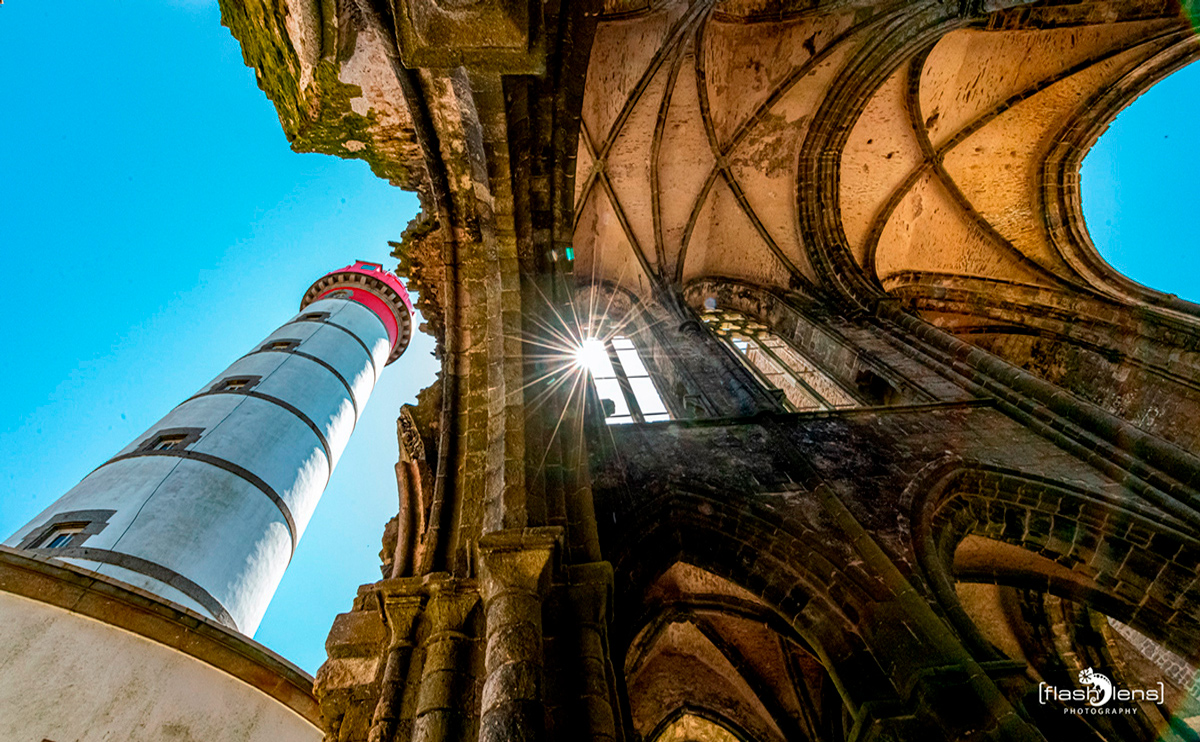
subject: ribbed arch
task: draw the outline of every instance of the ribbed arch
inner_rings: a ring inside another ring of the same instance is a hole
[[[910,485],[903,496],[911,504],[913,549],[930,588],[970,646],[983,655],[990,653],[956,598],[953,586],[956,580],[987,582],[1043,591],[1086,604],[1129,625],[1187,657],[1196,658],[1200,639],[1200,565],[1200,534],[1193,524],[1166,514],[1147,503],[1105,493],[1085,490],[1015,471],[949,456],[929,465]]]

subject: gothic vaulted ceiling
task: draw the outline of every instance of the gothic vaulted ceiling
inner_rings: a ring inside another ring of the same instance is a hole
[[[1114,115],[1142,91],[1197,55],[1195,36],[1174,3],[1153,2],[1023,6],[972,15],[937,3],[784,5],[756,0],[623,6],[612,2],[596,33],[585,91],[576,181],[575,274],[582,280],[608,280],[645,295],[656,285],[681,287],[699,278],[718,276],[789,290],[849,288],[894,292],[983,281],[1038,290],[1079,290],[1121,300],[1141,290],[1110,271],[1095,253],[1082,225],[1077,182],[1081,157]]]

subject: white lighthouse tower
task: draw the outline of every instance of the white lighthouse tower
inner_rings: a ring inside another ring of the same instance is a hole
[[[411,336],[412,306],[400,281],[380,266],[360,261],[322,277],[305,294],[299,313],[79,483],[10,538],[3,545],[89,570],[198,612],[248,636],[253,635],[383,367],[403,354]]]

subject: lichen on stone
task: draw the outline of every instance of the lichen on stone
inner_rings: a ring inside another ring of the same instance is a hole
[[[346,68],[353,65],[352,76],[375,83],[395,77],[386,54],[374,47],[384,42],[375,35],[364,36],[353,19],[340,23],[333,3],[314,3],[306,7],[307,17],[298,21],[285,0],[220,0],[222,21],[241,45],[245,63],[255,71],[258,85],[275,105],[284,132],[294,151],[320,153],[367,162],[376,175],[403,189],[416,190],[424,174],[419,147],[403,102],[385,94],[393,91],[372,89],[372,96],[366,96],[362,86],[342,79]],[[307,29],[312,16],[320,23],[320,34]],[[306,51],[304,55],[297,53],[297,45]]]
[[[426,211],[421,211],[408,225],[398,242],[388,241],[392,248],[391,255],[399,260],[397,274],[407,279],[408,290],[418,292],[417,308],[425,320],[420,329],[438,339],[435,355],[441,357],[445,333],[442,296],[444,262],[442,258],[443,243],[439,221]]]

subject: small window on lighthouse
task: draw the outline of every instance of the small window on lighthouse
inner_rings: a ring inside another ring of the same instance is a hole
[[[138,447],[137,452],[157,452],[181,450],[198,440],[203,433],[204,428],[174,428],[161,431],[156,435],[147,439]]]
[[[167,435],[159,436],[151,446],[151,450],[161,451],[170,450],[181,448],[186,437],[184,434],[176,434],[172,435]]]
[[[239,376],[237,377],[229,377],[219,380],[211,389],[212,392],[244,392],[254,388],[261,379],[261,376]]]
[[[60,524],[53,528],[36,548],[62,548],[68,545],[74,537],[84,529],[85,524]]]
[[[297,347],[300,343],[300,341],[293,339],[287,339],[283,340],[277,340],[266,344],[263,349],[270,351],[287,351]]]

